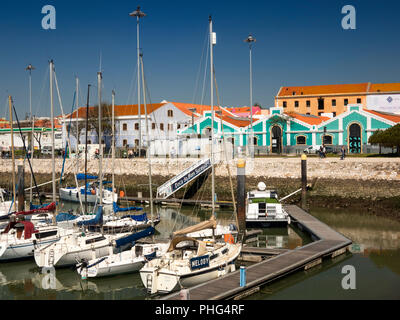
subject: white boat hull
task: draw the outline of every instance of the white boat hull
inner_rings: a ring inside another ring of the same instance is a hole
[[[162,268],[145,265],[140,271],[141,280],[146,288],[151,294],[158,293],[168,293],[179,289],[182,287],[191,287],[210,280],[215,279],[235,270],[235,266],[234,263],[241,251],[241,246],[232,245],[232,254],[229,259],[223,261],[205,268],[194,271],[187,271],[181,274],[173,270],[163,267]]]
[[[79,197],[79,193],[80,195],[82,188],[76,189],[77,188],[70,189],[64,188],[60,188],[60,197],[61,199],[66,201],[79,203],[80,202]],[[112,204],[113,202],[117,202],[118,198],[118,195],[108,190],[103,190],[103,204]],[[87,203],[98,203],[100,202],[100,198],[97,190],[96,194],[87,194]],[[85,203],[85,195],[81,194],[81,198],[83,203]]]

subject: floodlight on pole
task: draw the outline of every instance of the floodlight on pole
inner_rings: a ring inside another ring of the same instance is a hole
[[[256,41],[256,40],[250,33],[249,36],[243,41],[248,43],[249,45],[249,49],[250,69],[250,118],[251,128],[250,143],[250,147],[251,155],[253,155],[253,142],[254,144],[253,137],[253,110],[252,91],[252,46]]]
[[[139,30],[139,24],[140,18],[142,18],[146,16],[146,14],[140,10],[140,6],[138,6],[136,10],[129,14],[132,17],[136,17],[137,21],[137,83],[138,91],[137,89],[138,101],[138,111],[139,133],[139,157],[141,154],[142,141],[141,132],[141,117],[140,96],[140,51]]]

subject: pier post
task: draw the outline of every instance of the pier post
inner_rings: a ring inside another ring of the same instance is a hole
[[[239,159],[237,162],[237,214],[239,226],[239,230],[241,234],[245,235],[246,225],[246,214],[245,199],[246,195],[245,186],[245,171],[246,161],[243,159]]]
[[[301,199],[301,206],[303,210],[307,210],[307,156],[304,154],[302,154],[301,159],[301,182],[302,186]]]
[[[25,209],[25,196],[24,191],[24,166],[20,165],[18,167],[18,211],[24,211]]]

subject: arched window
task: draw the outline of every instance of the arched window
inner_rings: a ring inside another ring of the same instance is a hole
[[[258,137],[253,137],[253,144],[254,146],[258,146]]]
[[[332,145],[333,143],[333,137],[330,135],[323,135],[323,144],[328,145]]]
[[[306,143],[306,137],[302,135],[298,136],[296,138],[296,144],[299,145],[305,145]]]

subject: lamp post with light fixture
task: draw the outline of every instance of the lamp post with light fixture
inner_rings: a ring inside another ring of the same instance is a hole
[[[141,155],[142,142],[141,131],[141,117],[140,96],[140,51],[139,30],[139,26],[140,18],[142,18],[146,16],[146,14],[140,10],[140,6],[138,6],[136,10],[129,14],[132,17],[136,17],[137,19],[137,85],[138,91],[137,89],[138,101],[138,111],[139,133],[139,158]]]
[[[249,36],[243,41],[248,43],[249,45],[249,53],[250,73],[250,118],[251,130],[249,147],[251,156],[253,157],[254,155],[254,148],[253,143],[254,145],[253,136],[253,111],[252,90],[252,49],[253,43],[257,41],[256,40],[250,33]]]

